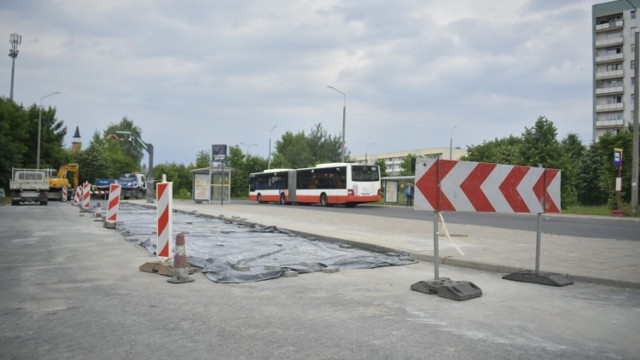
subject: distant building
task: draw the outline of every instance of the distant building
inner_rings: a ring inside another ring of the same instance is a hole
[[[636,9],[632,4],[640,7],[640,0],[619,0],[592,5],[592,30],[593,78],[593,140],[595,141],[601,136],[608,133],[617,133],[633,120],[634,112],[635,34],[638,28],[639,23],[636,17]]]
[[[414,154],[417,158],[430,157],[434,158],[438,156],[442,159],[451,159],[456,160],[465,155],[467,151],[459,148],[440,147],[438,148],[431,148],[418,150],[402,151],[388,153],[370,154],[350,156],[351,162],[362,164],[373,164],[380,159],[384,160],[387,168],[387,175],[392,176],[399,175],[401,172],[401,165],[403,161],[409,154]]]

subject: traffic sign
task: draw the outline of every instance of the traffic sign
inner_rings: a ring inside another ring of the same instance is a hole
[[[559,213],[561,201],[560,196],[560,170],[522,166],[434,159],[423,159],[416,164],[415,210],[518,213]]]

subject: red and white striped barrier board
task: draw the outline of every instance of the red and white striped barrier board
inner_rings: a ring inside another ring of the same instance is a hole
[[[157,222],[157,257],[164,259],[172,258],[173,254],[171,243],[172,229],[172,182],[161,182],[156,185]]]
[[[90,211],[90,184],[86,181],[83,185],[82,192],[82,208],[85,210]]]
[[[61,201],[64,202],[66,202],[68,197],[68,192],[67,187],[62,187]]]
[[[560,178],[561,170],[522,166],[447,160],[427,159],[416,164],[415,210],[520,213],[559,213],[561,203]]]
[[[80,201],[80,197],[82,192],[82,188],[79,186],[78,186],[75,191],[72,205],[78,205]]]
[[[121,186],[118,184],[110,184],[109,198],[107,204],[107,210],[106,221],[108,222],[115,223],[117,220],[120,198],[121,190]]]

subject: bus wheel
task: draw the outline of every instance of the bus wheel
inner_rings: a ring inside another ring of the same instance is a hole
[[[320,196],[320,202],[321,206],[325,207],[328,206],[328,202],[327,195],[324,193],[323,192]]]
[[[358,204],[356,203],[346,203],[346,205],[345,206],[349,208],[352,208],[356,206]]]
[[[282,205],[285,205],[286,203],[285,195],[283,194],[280,195],[280,199],[279,203]]]
[[[261,194],[258,194],[257,197],[257,202],[261,204],[263,203]]]

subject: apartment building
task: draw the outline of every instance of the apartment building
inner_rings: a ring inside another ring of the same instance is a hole
[[[593,141],[605,133],[617,133],[633,121],[634,111],[635,33],[638,29],[640,23],[636,17],[637,8],[640,4],[640,0],[619,0],[592,5],[593,69]]]
[[[350,161],[361,164],[373,164],[378,160],[383,160],[387,168],[387,174],[390,176],[398,176],[401,172],[401,165],[405,158],[410,154],[414,155],[418,158],[426,157],[457,160],[466,155],[466,149],[462,149],[458,147],[440,147],[436,148],[431,148],[407,151],[402,151],[386,153],[370,154],[350,156]]]

